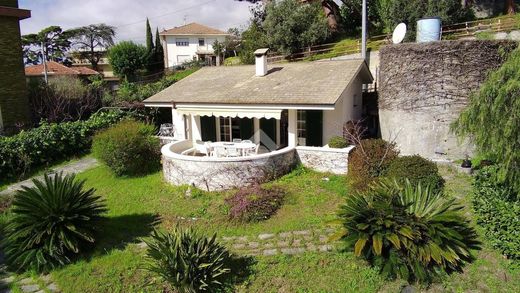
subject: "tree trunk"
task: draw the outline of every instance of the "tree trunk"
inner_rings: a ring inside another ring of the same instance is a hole
[[[332,32],[337,32],[339,27],[338,23],[339,13],[339,8],[337,4],[332,0],[322,0],[321,3],[325,14],[327,18],[328,24]]]
[[[513,0],[506,0],[506,10],[507,14],[514,14],[516,12],[515,5],[515,1]]]

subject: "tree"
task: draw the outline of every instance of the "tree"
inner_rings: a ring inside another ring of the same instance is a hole
[[[225,38],[224,45],[226,53],[231,54],[227,52],[232,52],[234,56],[237,56],[237,52],[239,48],[240,44],[241,34],[240,30],[237,28],[231,28],[227,30],[228,35]]]
[[[137,74],[136,71],[143,69],[144,65],[145,65],[146,47],[134,43],[130,41],[124,41],[111,47],[108,51],[108,55],[109,61],[114,70],[115,74],[130,81],[134,80]]]
[[[156,32],[155,49],[156,63],[155,63],[157,70],[162,70],[165,68],[164,59],[164,51],[161,40],[160,41],[160,36],[158,28],[156,28]]]
[[[222,43],[217,40],[216,39],[212,45],[212,47],[216,56],[216,65],[219,66],[221,65],[221,57],[225,50],[224,43]]]
[[[73,30],[73,45],[79,49],[78,52],[80,58],[89,60],[94,70],[98,70],[98,64],[104,53],[110,46],[114,45],[115,27],[107,25],[102,23],[103,24],[94,24],[77,28]]]
[[[309,47],[326,40],[331,34],[327,24],[327,20],[321,9],[321,5],[317,3],[305,4],[301,4],[296,0],[285,0],[281,1],[268,3],[266,7],[266,16],[262,26],[266,33],[269,45],[273,48],[281,52],[288,53],[293,53],[298,51],[305,47]]]
[[[506,13],[510,14],[514,14],[516,11],[516,5],[514,0],[505,0],[506,12]]]
[[[42,50],[41,46],[43,43],[43,53],[47,61],[53,61],[62,62],[65,58],[65,52],[70,48],[71,44],[70,38],[73,36],[73,31],[63,31],[61,27],[57,26],[51,26],[42,30],[36,34],[29,34],[22,36],[22,42],[24,57],[27,64],[37,64],[41,62],[43,58],[41,51]]]
[[[148,72],[154,72],[156,67],[155,65],[156,59],[156,53],[153,41],[153,36],[152,32],[148,18],[147,17],[146,26],[146,61],[145,59],[146,64],[145,65]]]
[[[518,97],[520,90],[520,49],[516,49],[505,63],[496,71],[490,74],[488,78],[482,85],[478,92],[470,96],[469,104],[452,126],[455,133],[462,138],[470,138],[477,148],[478,152],[499,163],[499,179],[515,189],[520,194],[520,115],[520,105]]]

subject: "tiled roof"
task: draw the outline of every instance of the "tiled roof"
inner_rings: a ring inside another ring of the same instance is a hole
[[[47,64],[47,71],[48,75],[94,75],[99,74],[98,72],[89,68],[85,67],[78,67],[70,68],[68,67],[53,61],[49,61],[45,64]],[[43,64],[39,64],[25,67],[25,76],[44,76],[44,68]]]
[[[191,23],[186,25],[185,25],[166,30],[165,30],[159,34],[161,35],[227,35],[227,33],[220,30],[196,23]]]
[[[157,103],[216,104],[259,104],[282,105],[334,105],[345,90],[359,77],[363,83],[372,83],[372,76],[364,60],[358,59],[348,60],[304,62],[271,65],[266,76],[259,77],[255,76],[255,66],[248,65],[240,66],[229,66],[207,67],[203,68],[144,101],[148,105],[152,106]]]

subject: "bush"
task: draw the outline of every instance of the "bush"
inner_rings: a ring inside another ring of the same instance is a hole
[[[132,120],[125,120],[95,135],[93,142],[92,149],[94,156],[105,163],[118,175],[134,175],[143,174],[157,169],[160,163],[160,146],[159,139],[153,136],[155,132],[154,126]]]
[[[429,282],[441,272],[461,271],[463,266],[474,259],[470,251],[479,248],[476,231],[469,224],[462,214],[463,206],[456,204],[454,199],[448,199],[440,193],[435,193],[428,187],[424,188],[420,186],[414,187],[408,181],[403,187],[395,182],[383,181],[370,187],[367,191],[349,196],[345,205],[341,207],[339,215],[344,228],[343,239],[349,249],[353,249],[356,256],[362,256],[372,264],[380,268],[382,274],[392,278],[397,276],[410,281]]]
[[[475,177],[472,201],[474,210],[477,217],[477,223],[484,228],[486,238],[488,238],[491,245],[509,258],[513,259],[520,260],[520,201],[513,189],[502,183],[497,179],[500,168],[496,165],[483,167]]]
[[[444,186],[444,180],[438,171],[437,164],[418,155],[412,156],[405,156],[397,158],[391,163],[385,173],[385,177],[394,179],[398,182],[403,183],[407,179],[414,185],[430,186],[434,192],[441,192]]]
[[[366,139],[361,141],[360,145],[356,146],[349,156],[348,173],[352,187],[358,190],[364,190],[379,177],[385,174],[386,171],[390,164],[397,158],[399,153],[395,146],[395,143],[390,143],[380,139]]]
[[[346,139],[340,136],[333,136],[329,141],[328,145],[332,148],[344,148],[348,147],[348,143],[347,143]]]
[[[230,219],[246,222],[252,222],[265,220],[274,215],[281,206],[285,195],[283,191],[277,188],[265,189],[260,186],[257,184],[250,187],[246,187],[241,189],[225,201],[229,208],[229,215]]]
[[[216,234],[211,238],[200,236],[191,229],[183,230],[177,227],[171,233],[165,234],[160,232],[154,231],[150,240],[145,240],[148,246],[147,256],[149,260],[147,269],[159,276],[178,292],[198,292],[205,291],[216,292],[223,287],[223,279],[230,270],[224,266],[229,254],[225,248],[216,242]]]
[[[7,262],[17,269],[35,269],[39,271],[45,271],[69,263],[72,256],[76,255],[85,248],[87,244],[95,243],[94,233],[100,227],[99,222],[102,214],[107,211],[99,196],[94,195],[95,189],[83,190],[84,181],[76,181],[74,175],[65,176],[61,173],[54,176],[45,175],[43,180],[33,180],[35,187],[30,188],[26,187],[16,193],[12,205],[12,216],[9,220],[6,229],[5,249]]]
[[[110,65],[112,66],[115,74],[125,79],[132,80],[136,77],[136,72],[144,69],[146,54],[146,47],[140,44],[137,44],[130,41],[123,41],[111,47],[108,51],[108,57]]]
[[[52,163],[61,159],[65,159],[89,150],[91,143],[91,137],[95,131],[99,130],[119,121],[128,114],[121,111],[112,111],[110,112],[99,112],[93,115],[87,121],[79,121],[60,123],[42,123],[39,127],[27,131],[23,131],[16,135],[9,137],[0,137],[0,178],[6,178],[21,177],[28,172],[37,167]]]

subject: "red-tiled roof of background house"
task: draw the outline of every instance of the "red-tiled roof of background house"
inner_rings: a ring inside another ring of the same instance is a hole
[[[98,72],[89,68],[85,67],[78,67],[70,68],[68,67],[53,61],[49,61],[46,63],[47,67],[47,71],[48,75],[94,75],[99,74]],[[25,67],[25,76],[44,76],[44,64],[39,64],[37,65],[33,65]]]

